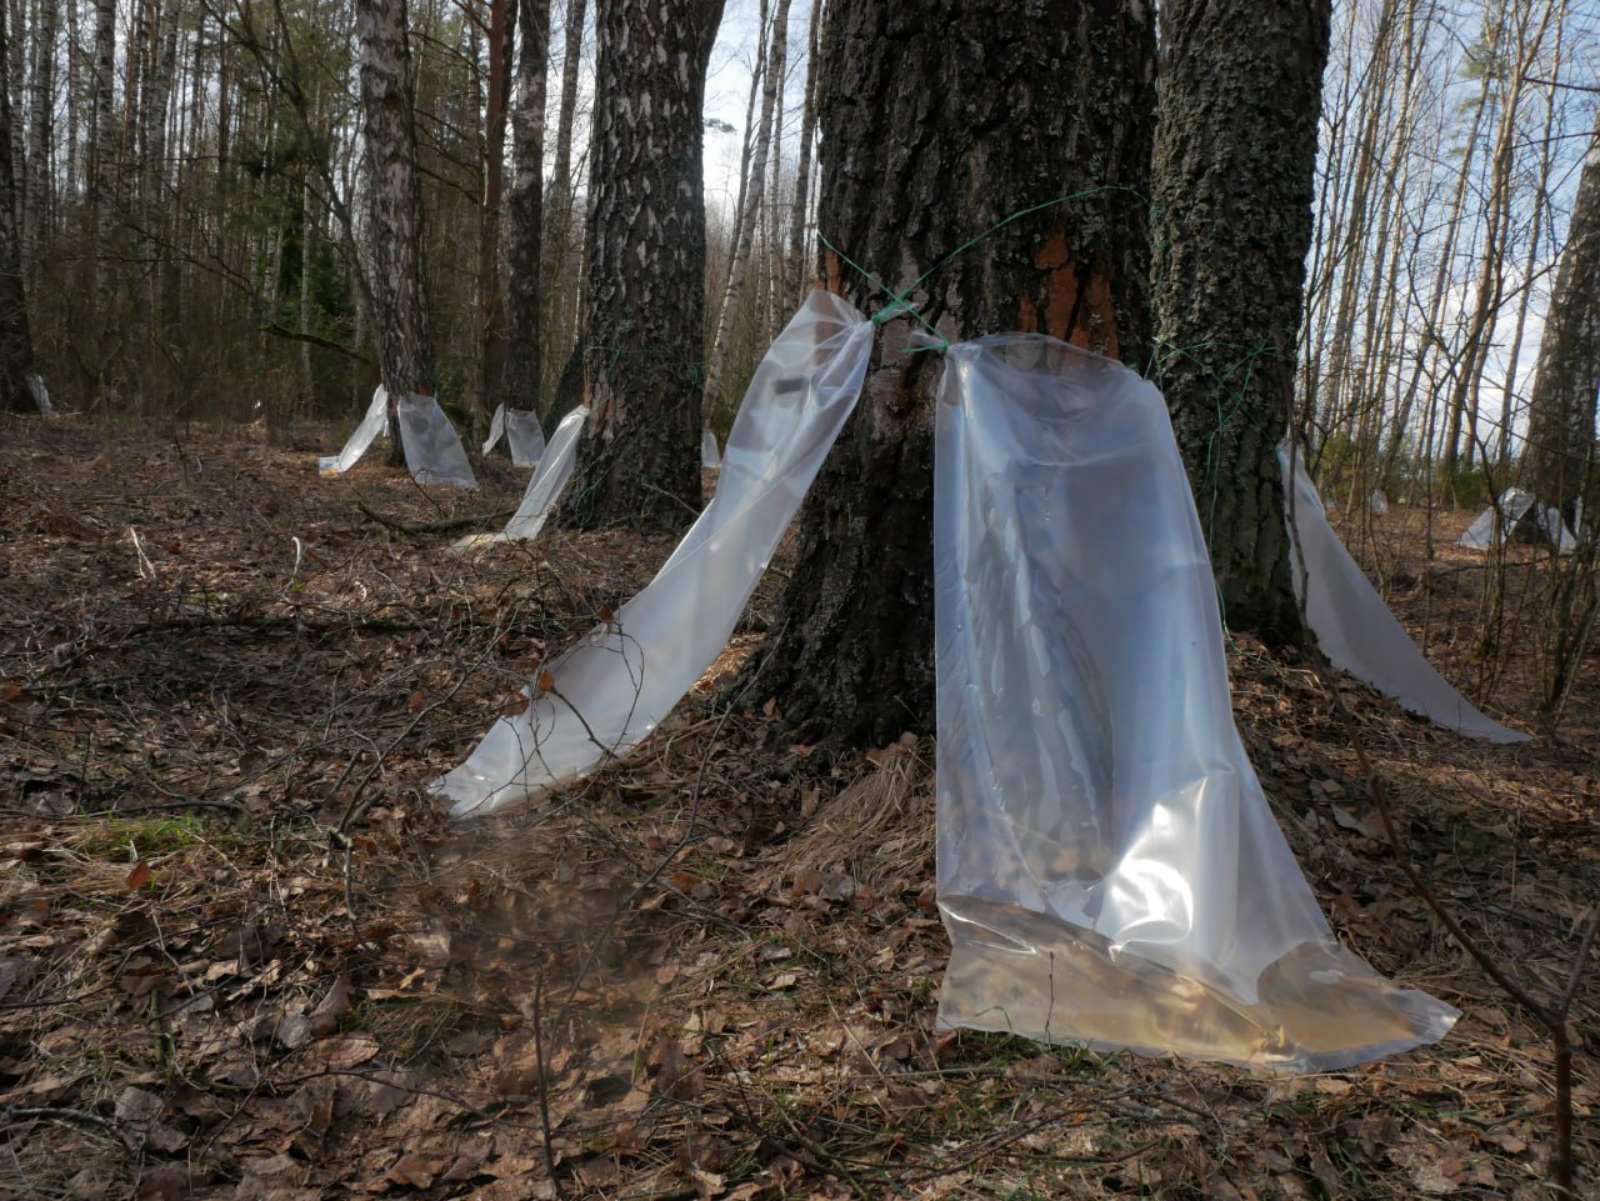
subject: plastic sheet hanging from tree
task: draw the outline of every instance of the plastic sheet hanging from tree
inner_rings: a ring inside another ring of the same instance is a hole
[[[318,462],[319,473],[324,476],[334,476],[349,472],[365,454],[375,440],[388,433],[387,398],[386,388],[380,384],[376,389],[364,418],[336,456],[321,457]]]
[[[403,451],[412,477],[419,484],[446,485],[466,489],[476,489],[477,482],[458,434],[434,397],[413,394],[401,399],[397,411]]]
[[[1336,941],[1269,808],[1234,725],[1212,571],[1162,395],[1127,368],[1037,335],[1009,335],[951,347],[936,420],[935,536],[938,727],[938,896],[953,948],[940,999],[939,1024],[1288,1070],[1334,1069],[1440,1039],[1459,1015],[1446,1004],[1388,982]]]
[[[1479,515],[1458,540],[1458,545],[1470,549],[1488,552],[1504,534],[1504,530],[1515,526],[1532,509],[1536,509],[1534,519],[1538,533],[1561,554],[1571,554],[1577,549],[1577,539],[1555,507],[1539,504],[1533,494],[1515,487],[1507,489],[1501,494],[1498,507],[1492,505]]]
[[[703,431],[701,447],[702,468],[719,468],[721,464],[721,457],[715,435],[709,428]]]
[[[546,445],[540,422],[536,413],[526,410],[508,409],[502,404],[497,407],[492,416],[489,435],[480,451],[487,457],[503,437],[507,443],[513,464],[518,467],[533,467],[537,465]]]
[[[1290,532],[1291,568],[1296,595],[1304,604],[1307,623],[1331,663],[1399,702],[1406,709],[1462,734],[1502,743],[1525,742],[1529,736],[1506,728],[1480,712],[1428,662],[1331,528],[1322,501],[1302,462],[1294,463],[1294,505]],[[1282,445],[1277,453],[1286,478],[1289,472],[1289,453]]]
[[[754,588],[858,397],[870,356],[873,326],[846,302],[826,292],[814,292],[774,343],[755,373],[728,439],[716,494],[651,583],[615,615],[536,676],[525,713],[498,720],[462,765],[431,786],[454,802],[453,815],[487,813],[518,802],[629,750],[653,730],[723,650]]]
[[[55,409],[50,399],[47,385],[42,375],[36,372],[28,372],[26,378],[29,389],[39,413],[44,416],[55,416]]]
[[[587,406],[577,406],[562,419],[540,459],[517,510],[501,532],[466,536],[455,543],[453,549],[461,551],[513,540],[532,540],[538,536],[569,481],[574,470],[577,445],[589,413]]]

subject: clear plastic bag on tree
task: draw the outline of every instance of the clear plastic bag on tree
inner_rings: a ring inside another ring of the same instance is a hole
[[[715,435],[709,428],[703,431],[701,447],[702,468],[718,468],[721,464],[721,457]]]
[[[520,467],[532,467],[537,465],[546,445],[538,415],[528,410],[508,409],[502,404],[497,407],[492,417],[489,435],[481,449],[483,455],[488,456],[503,437],[507,442],[513,465]]]
[[[1194,504],[1160,392],[1126,368],[1038,335],[1007,335],[951,348],[937,413],[935,505],[939,903],[954,947],[940,998],[939,1024],[1295,1071],[1338,1068],[1442,1038],[1458,1015],[1449,1006],[1386,981],[1336,941],[1271,812],[1234,726],[1213,578]]]
[[[55,416],[55,409],[50,399],[47,385],[42,375],[36,372],[28,372],[26,377],[29,388],[39,413],[44,416]]]
[[[648,735],[722,652],[750,595],[859,395],[871,351],[873,326],[846,302],[826,292],[814,292],[766,354],[749,387],[725,447],[717,493],[650,584],[604,624],[546,668],[555,688],[533,691],[525,713],[498,720],[462,765],[434,784],[432,789],[454,801],[453,815],[485,813],[522,801],[560,780],[586,772],[611,755],[621,755]]]
[[[1532,493],[1513,487],[1505,490],[1500,497],[1498,513],[1492,504],[1478,516],[1458,540],[1458,546],[1488,552],[1504,534],[1504,530],[1514,527],[1537,504],[1535,521],[1540,534],[1562,554],[1571,554],[1576,550],[1577,540],[1555,507],[1539,504]]]
[[[540,459],[517,510],[502,532],[491,534],[470,535],[458,540],[453,549],[462,551],[512,540],[532,540],[538,536],[573,473],[578,440],[581,436],[589,411],[586,406],[577,406],[562,419]]]
[[[1385,494],[1380,488],[1372,492],[1369,499],[1369,511],[1373,514],[1379,516],[1386,515],[1389,510],[1389,503]]]
[[[1290,530],[1291,570],[1296,594],[1304,603],[1307,622],[1329,662],[1399,702],[1403,707],[1461,734],[1502,743],[1524,742],[1529,737],[1498,724],[1475,708],[1427,661],[1331,528],[1315,485],[1297,457],[1294,467],[1293,525]],[[1279,446],[1279,462],[1287,478],[1290,466],[1287,447]]]
[[[412,477],[418,484],[440,484],[466,489],[476,489],[477,483],[459,436],[435,398],[414,394],[401,399],[397,408],[403,451]]]
[[[364,455],[376,439],[388,435],[387,392],[381,383],[376,389],[363,419],[337,456],[320,457],[318,464],[320,474],[324,476],[335,476],[350,471]]]

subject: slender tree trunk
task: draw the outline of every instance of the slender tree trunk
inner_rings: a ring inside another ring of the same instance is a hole
[[[422,256],[422,199],[418,177],[406,0],[356,0],[355,7],[360,54],[360,85],[368,183],[368,236],[374,311],[374,337],[381,374],[390,399],[392,462],[404,462],[394,407],[407,394],[432,394],[435,388],[435,369],[424,287]]]
[[[6,4],[0,0],[0,410],[31,412],[37,409],[30,378],[33,371],[33,352],[21,264],[21,243],[16,198],[18,183],[12,164],[13,126],[10,96],[11,43],[8,34]]]
[[[1530,405],[1529,453],[1532,479],[1541,503],[1555,505],[1570,524],[1594,469],[1597,397],[1600,393],[1600,127],[1597,123],[1578,185],[1566,243],[1562,250],[1539,352]],[[1591,493],[1588,520],[1594,520],[1600,501]]]
[[[22,100],[22,94],[27,77],[27,44],[30,39],[37,41],[37,29],[30,31],[26,10],[26,0],[0,0],[11,4],[11,19],[9,25],[12,36],[8,44],[10,85],[14,90],[10,98],[14,115]],[[11,124],[10,133],[13,169],[16,186],[13,190],[13,215],[19,235],[27,229],[27,191],[25,183],[28,171],[28,150],[23,122],[15,118]]]
[[[57,37],[57,0],[42,0],[38,9],[30,93],[30,142],[27,177],[27,231],[25,263],[35,269],[48,248],[51,230],[51,154],[54,131],[53,117],[55,52]]]
[[[816,115],[820,31],[825,15],[823,7],[825,0],[814,0],[810,22],[807,73],[793,209],[791,213],[786,263],[789,292],[786,301],[801,300],[813,284],[805,265],[805,230],[809,204],[809,188]]]
[[[1267,8],[1248,0],[1169,0],[1163,10],[1163,77],[1154,166],[1155,296],[1164,361],[1160,377],[1197,498],[1227,623],[1279,641],[1297,637],[1300,627],[1289,569],[1283,486],[1276,455],[1292,401],[1305,257],[1310,244],[1321,82],[1330,28],[1329,0]]]
[[[517,101],[513,124],[515,171],[509,206],[510,227],[508,240],[507,325],[510,334],[499,399],[510,408],[536,411],[541,401],[542,370],[541,309],[545,296],[542,249],[546,91],[550,19],[550,0],[520,0],[519,29],[521,46],[517,64]]]
[[[722,14],[723,0],[599,0],[596,11],[599,43],[587,244],[585,372],[591,414],[563,511],[566,523],[586,527],[622,525],[677,529],[700,508],[701,373],[704,318],[705,229],[702,156],[705,71]]]
[[[499,273],[501,204],[504,174],[504,153],[511,60],[514,47],[518,0],[490,0],[488,43],[489,68],[485,116],[482,196],[479,217],[478,275],[478,313],[481,338],[481,374],[479,394],[486,414],[492,406],[498,390],[507,341]]]
[[[1143,367],[1150,351],[1147,204],[1154,109],[1154,28],[1149,5],[1085,5],[1072,0],[924,0],[916,5],[883,4],[880,0],[831,0],[820,75],[820,229],[849,258],[884,277],[881,289],[828,250],[818,253],[825,285],[869,313],[986,230],[906,299],[951,341],[1010,330],[1041,331]],[[902,319],[884,324],[862,398],[804,504],[796,559],[775,632],[757,654],[756,699],[771,697],[796,735],[874,744],[933,725],[932,439],[934,398],[944,365],[935,354],[908,354],[911,323]],[[1028,206],[1098,187],[1119,189],[1053,206],[994,229],[1001,221]]]
[[[750,180],[737,240],[733,248],[727,286],[719,309],[720,315],[712,338],[704,392],[704,406],[711,407],[720,394],[722,375],[726,361],[733,317],[745,282],[756,225],[761,214],[766,184],[767,159],[771,148],[776,103],[785,73],[789,0],[777,0],[763,90],[761,122],[749,173]]]
[[[78,22],[78,0],[66,0],[67,26],[66,62],[67,76],[66,98],[67,102],[66,186],[65,195],[69,202],[75,204],[79,200],[80,166],[82,159],[83,134],[81,126],[80,96],[82,87],[81,52]],[[42,0],[46,7],[52,6],[53,0]]]
[[[109,260],[112,250],[116,188],[115,152],[117,143],[113,112],[115,70],[116,0],[95,0],[96,18],[93,83],[93,122],[87,188],[93,238],[88,294],[98,308],[97,320],[104,323],[112,318],[113,296],[113,274]],[[103,372],[105,364],[97,361],[93,365],[97,372]]]
[[[565,22],[561,90],[551,190],[552,205],[541,248],[545,268],[542,278],[556,282],[556,295],[547,295],[552,316],[546,346],[550,354],[541,354],[541,367],[563,361],[571,353],[564,337],[570,320],[573,325],[581,318],[581,304],[576,301],[577,286],[570,289],[575,299],[569,311],[566,264],[573,254],[575,193],[572,148],[577,101],[577,92],[587,10],[587,0],[568,0]]]

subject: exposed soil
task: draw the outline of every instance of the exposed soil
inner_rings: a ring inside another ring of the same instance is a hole
[[[1592,654],[1553,735],[1534,720],[1546,675],[1548,565],[1538,551],[1514,547],[1494,637],[1485,638],[1486,559],[1452,546],[1472,513],[1434,514],[1435,558],[1427,559],[1425,512],[1400,506],[1345,532],[1437,665],[1497,717],[1540,736],[1522,747],[1488,747],[1430,728],[1364,688],[1241,636],[1229,640],[1236,718],[1287,835],[1339,934],[1376,966],[1461,1008],[1466,1016],[1441,1045],[1348,1073],[1294,1079],[932,1029],[946,942],[932,901],[932,745],[912,739],[863,755],[784,743],[777,712],[727,712],[717,690],[760,642],[780,581],[770,572],[728,651],[667,725],[632,757],[519,816],[452,827],[423,789],[512,704],[538,665],[648,581],[672,538],[560,533],[463,557],[449,543],[503,523],[526,479],[501,458],[480,466],[481,492],[423,491],[373,456],[345,480],[318,479],[313,456],[338,444],[330,429],[297,430],[279,447],[254,428],[159,434],[67,419],[0,420],[0,1197],[43,1198],[705,1198],[1545,1198],[1553,1075],[1550,1042],[1440,929],[1408,886],[1369,799],[1328,687],[1340,691],[1401,814],[1411,854],[1476,938],[1542,996],[1564,989],[1585,911],[1600,899],[1600,653]],[[1599,970],[1591,968],[1573,1003],[1582,1195],[1600,1196]]]

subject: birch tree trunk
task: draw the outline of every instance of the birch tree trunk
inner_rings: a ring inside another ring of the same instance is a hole
[[[10,82],[11,44],[8,34],[6,4],[0,0],[0,410],[29,413],[37,410],[30,379],[33,369],[33,352],[21,264],[21,252],[17,200],[18,183],[12,163],[13,137]]]
[[[422,256],[422,200],[416,165],[416,143],[405,0],[354,0],[360,59],[360,83],[367,172],[368,229],[375,344],[382,379],[390,397],[391,463],[404,462],[395,413],[397,399],[408,394],[433,394],[435,369],[424,287]]]
[[[793,208],[791,214],[786,263],[786,274],[789,290],[786,301],[802,300],[812,283],[805,268],[805,232],[809,203],[812,145],[815,135],[816,102],[819,58],[819,34],[825,17],[823,0],[814,0],[810,23],[807,74]]]
[[[719,318],[712,339],[706,374],[703,404],[708,407],[719,397],[733,315],[745,282],[756,224],[761,213],[766,183],[767,161],[773,137],[774,113],[785,70],[789,0],[777,0],[763,90],[761,124],[750,167],[748,190],[731,259],[726,290],[719,308]]]
[[[1322,71],[1328,54],[1330,0],[1266,8],[1250,0],[1171,0],[1163,7],[1163,72],[1152,191],[1156,256],[1154,287],[1164,361],[1160,376],[1207,537],[1226,622],[1281,642],[1299,636],[1300,624],[1289,570],[1283,483],[1276,455],[1292,402],[1305,261],[1310,242]]]
[[[1073,0],[924,0],[913,7],[872,0],[831,0],[819,99],[821,173],[819,223],[831,241],[897,293],[950,253],[1020,209],[1072,192],[1105,185],[1148,195],[1154,104],[1155,38],[1149,5],[1084,5]],[[936,354],[907,354],[911,322],[896,319],[883,325],[861,400],[805,501],[792,574],[773,633],[750,660],[762,665],[751,692],[756,704],[771,697],[792,735],[880,745],[907,730],[932,729],[934,684],[932,544],[933,404],[943,365]],[[1017,329],[1042,332],[1142,366],[1150,350],[1147,205],[1130,195],[1108,193],[1045,209],[995,231],[954,258],[907,299],[951,341]],[[825,285],[868,313],[885,304],[881,290],[829,251],[818,251]]]
[[[705,255],[702,115],[706,68],[723,9],[723,0],[599,0],[596,10],[599,49],[589,198],[584,368],[590,417],[562,514],[565,523],[588,528],[619,525],[676,530],[700,509],[701,364],[704,333]]]
[[[541,307],[546,293],[542,251],[545,123],[550,12],[550,0],[521,0],[518,20],[521,45],[517,62],[517,99],[513,125],[515,172],[509,203],[508,274],[506,286],[508,345],[498,399],[512,409],[537,410],[541,397],[542,373]]]

